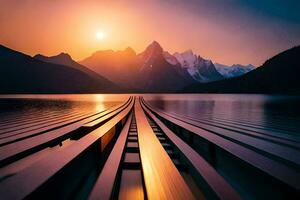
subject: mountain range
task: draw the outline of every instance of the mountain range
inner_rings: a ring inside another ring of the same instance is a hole
[[[89,69],[79,65],[75,65],[75,61],[73,62],[74,66],[69,65],[69,63],[61,63],[57,62],[57,64],[41,61],[42,57],[37,55],[38,59],[34,58],[19,52],[10,49],[4,46],[0,45],[0,93],[54,93],[86,93],[109,92],[116,92],[120,91],[120,88],[110,81],[103,77],[90,71]],[[61,59],[62,56],[58,56],[57,60]]]
[[[130,47],[122,51],[99,51],[87,58],[79,62],[80,63],[88,67],[94,71],[104,76],[108,79],[127,88],[135,89],[135,91],[148,92],[166,92],[177,91],[177,90],[195,82],[186,72],[182,71],[181,67],[177,65],[173,65],[166,61],[162,47],[158,43],[154,41],[141,53],[137,55]]]
[[[125,50],[121,51],[106,50],[102,51],[98,51],[93,54],[85,59],[79,62],[80,64],[85,66],[97,73],[102,75],[111,81],[123,87],[130,88],[136,88],[136,80],[138,76],[139,66],[139,61],[136,54],[134,50],[130,48],[126,48]]]
[[[162,48],[158,43],[154,41],[154,42],[149,45],[144,52],[138,54],[138,59],[141,65],[139,72],[138,85],[140,85],[143,91],[150,92],[174,92],[178,90],[178,88],[182,88],[187,85],[194,83],[194,80],[186,73],[181,70],[180,66],[171,64],[166,60],[164,56],[164,52]]]
[[[299,77],[300,71],[300,46],[297,46],[276,55],[268,60],[261,66],[255,69],[244,75],[232,78],[214,82],[208,83],[199,83],[193,84],[184,88],[181,92],[190,92],[213,93],[252,93],[275,94],[300,94],[300,81]]]
[[[220,80],[225,78],[217,71],[217,70],[211,60],[207,60],[198,55],[198,56],[194,54],[191,50],[189,50],[182,53],[178,53],[176,52],[173,56],[177,59],[181,66],[183,70],[185,70],[189,73],[191,77],[198,82],[210,82]]]
[[[130,47],[122,51],[115,51],[109,50],[103,51],[99,51],[87,58],[79,62],[83,65],[102,75],[113,82],[127,88],[132,88],[137,91],[150,92],[169,92],[176,91],[188,85],[199,82],[203,83],[221,80],[228,77],[222,75],[214,65],[211,60],[207,60],[189,50],[182,53],[174,53],[173,55],[163,49],[159,43],[154,40],[144,51],[137,55]],[[235,71],[232,71],[231,77],[235,76]],[[248,70],[242,71],[239,74],[248,72]],[[227,74],[231,74],[230,70]]]
[[[261,93],[293,93],[297,92],[294,84],[298,83],[295,74],[299,73],[299,64],[295,58],[300,54],[296,47],[280,54],[269,60],[260,67],[256,68],[252,65],[245,66],[237,64],[230,66],[212,62],[212,61],[195,54],[190,50],[180,53],[171,54],[163,49],[159,43],[154,41],[142,52],[138,54],[132,49],[128,47],[124,50],[120,51],[105,50],[96,52],[82,61],[76,62],[67,53],[63,53],[53,56],[46,56],[39,54],[33,57],[24,54],[0,45],[0,93],[83,93],[116,92],[230,92]]]
[[[228,78],[237,77],[245,74],[255,69],[256,68],[255,66],[250,64],[248,65],[235,64],[230,66],[224,65],[225,64],[214,63],[215,68],[218,70],[218,71],[223,77]]]

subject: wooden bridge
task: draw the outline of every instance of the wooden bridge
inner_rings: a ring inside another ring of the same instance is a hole
[[[243,126],[242,124],[219,119],[214,122],[203,119],[198,119],[167,113],[151,106],[140,97],[131,97],[122,104],[101,112],[91,113],[74,113],[66,115],[42,116],[30,116],[26,119],[15,119],[14,123],[0,122],[0,199],[114,199],[257,199],[299,199],[300,179],[300,141],[285,134],[271,134],[272,130],[260,129],[254,126]]]

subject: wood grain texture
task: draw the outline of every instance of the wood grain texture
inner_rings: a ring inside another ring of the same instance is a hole
[[[142,181],[142,175],[140,170],[124,170],[122,171],[120,189],[118,199],[121,200],[144,200],[144,195]]]
[[[135,101],[135,113],[137,124],[139,146],[143,172],[147,194],[148,199],[152,200],[153,199],[183,199],[187,200],[190,199],[194,199],[194,197],[184,180],[166,152],[155,135],[147,120],[145,115],[142,109],[139,101]]]
[[[40,145],[45,144],[64,136],[69,133],[76,130],[85,125],[85,124],[98,119],[104,120],[110,117],[115,113],[115,115],[118,109],[122,105],[116,105],[107,110],[96,113],[79,121],[64,127],[56,129],[50,131],[46,134],[42,134],[16,142],[7,145],[3,147],[1,147],[0,156],[0,164],[6,160],[7,160],[19,154],[30,151],[32,153],[34,148],[35,148]]]
[[[8,178],[1,182],[0,192],[0,196],[4,199],[22,199],[32,193],[38,189],[49,180],[49,178],[53,177],[63,170],[74,160],[81,154],[88,150],[93,144],[97,144],[102,137],[114,126],[121,120],[128,115],[134,105],[132,101],[129,106],[124,110],[120,113],[113,117],[111,120],[95,130],[81,138],[80,140],[74,143],[66,148],[59,150],[58,154],[55,152],[33,164],[19,173],[13,176]],[[19,190],[15,190],[15,185],[19,186]],[[28,180],[31,180],[29,185]]]
[[[90,195],[89,199],[98,199],[109,200],[112,192],[120,162],[121,162],[122,154],[124,149],[129,128],[132,117],[132,114],[127,121],[126,124],[122,130],[118,139],[110,155],[107,160],[99,177]]]
[[[239,195],[222,176],[218,174],[216,170],[203,158],[194,150],[187,144],[176,135],[168,128],[156,117],[150,111],[150,110],[143,106],[144,109],[168,137],[178,148],[186,157],[198,172],[204,179],[211,189],[215,192],[217,197],[220,199],[232,199],[230,200],[237,199],[241,199]]]
[[[235,156],[255,167],[283,182],[299,191],[300,188],[299,179],[300,181],[300,175],[299,171],[294,169],[289,166],[265,156],[243,146],[238,143],[228,140],[220,136],[189,123],[184,119],[179,119],[173,116],[167,114],[146,104],[149,109],[154,113],[158,114],[161,117],[173,123],[182,128],[191,132],[191,134],[194,134],[211,142],[216,145],[220,148],[225,150],[234,156]]]

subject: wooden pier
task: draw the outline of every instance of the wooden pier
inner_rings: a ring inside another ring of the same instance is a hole
[[[243,125],[243,122],[234,122],[230,120],[218,119],[213,121],[206,119],[197,119],[165,112],[150,105],[141,97],[130,97],[127,101],[121,104],[100,112],[78,112],[63,114],[56,113],[48,117],[46,112],[39,116],[30,115],[25,119],[19,119],[11,115],[15,122],[0,121],[0,198],[4,200],[19,199],[157,199],[295,199],[300,199],[300,141],[282,132],[272,134],[273,129],[261,129],[255,125]]]

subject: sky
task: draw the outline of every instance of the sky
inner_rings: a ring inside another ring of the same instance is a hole
[[[30,55],[41,54],[50,56],[64,52],[68,53],[76,60],[82,60],[96,51],[109,49],[120,50],[130,46],[138,53],[142,51],[154,40],[158,41],[164,49],[171,53],[184,51],[190,49],[203,57],[222,64],[253,64],[259,66],[267,59],[284,50],[300,44],[300,1],[296,0],[170,0],[55,0],[0,0],[0,44]]]

